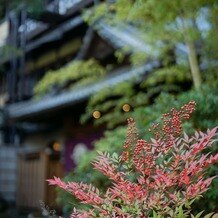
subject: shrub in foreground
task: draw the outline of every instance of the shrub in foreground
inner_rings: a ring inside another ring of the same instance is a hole
[[[195,102],[192,101],[177,110],[174,107],[169,113],[163,114],[161,123],[153,125],[150,131],[154,132],[154,137],[147,141],[138,138],[137,130],[133,119],[128,119],[128,126],[127,137],[123,147],[123,152],[120,156],[115,153],[111,155],[107,153],[99,153],[99,157],[93,162],[93,166],[113,181],[113,185],[107,189],[106,193],[101,193],[96,187],[82,183],[71,182],[65,183],[60,178],[48,179],[49,185],[56,185],[72,194],[85,204],[91,205],[92,209],[85,211],[77,211],[75,208],[71,217],[85,218],[92,217],[121,217],[125,218],[140,217],[154,217],[159,218],[170,217],[174,218],[193,217],[201,217],[202,212],[195,216],[191,214],[191,206],[194,201],[207,191],[212,181],[216,177],[205,178],[204,175],[207,168],[212,164],[218,161],[218,154],[213,155],[209,154],[202,154],[202,151],[211,146],[214,140],[217,128],[207,131],[207,133],[197,132],[191,137],[185,134],[183,136],[182,121],[189,119],[195,108]]]

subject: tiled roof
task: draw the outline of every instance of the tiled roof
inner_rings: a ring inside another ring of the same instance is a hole
[[[59,27],[55,29],[46,34],[38,39],[37,39],[32,42],[31,42],[27,45],[26,52],[28,52],[34,49],[43,44],[60,39],[61,39],[64,33],[78,26],[83,23],[83,18],[82,20],[81,16],[77,16],[77,17],[71,19],[58,26]]]
[[[50,111],[50,110],[57,109],[65,107],[74,105],[79,102],[88,98],[94,93],[98,92],[106,87],[114,86],[120,83],[134,78],[139,77],[146,74],[159,65],[159,63],[154,61],[145,65],[135,68],[127,68],[116,71],[112,73],[102,80],[84,87],[79,88],[73,91],[66,92],[53,96],[44,98],[38,101],[34,100],[30,100],[26,102],[17,103],[9,105],[6,108],[9,118],[13,119],[17,119],[35,115]]]
[[[101,36],[116,47],[119,48],[123,48],[128,47],[131,51],[135,51],[149,53],[153,53],[153,51],[149,45],[145,43],[143,39],[142,34],[138,29],[133,27],[134,26],[126,25],[121,23],[116,25],[110,25],[105,22],[102,20],[96,24],[96,29]]]
[[[157,50],[154,49],[154,47],[147,44],[143,38],[143,33],[137,28],[133,26],[122,23],[116,24],[117,25],[112,25],[107,23],[103,20],[100,20],[95,26],[95,28],[101,37],[111,43],[114,47],[119,48],[126,48],[131,52],[140,52],[148,54],[154,58],[158,58],[159,54]],[[176,52],[179,54],[185,55],[187,54],[187,50],[185,45],[181,43],[179,43],[175,46],[176,48]],[[156,42],[159,43],[161,47],[162,46],[161,42]]]

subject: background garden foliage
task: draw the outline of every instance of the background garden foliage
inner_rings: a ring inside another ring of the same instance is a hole
[[[99,79],[103,77],[105,74],[105,70],[96,60],[92,59],[85,61],[75,61],[60,69],[55,71],[50,71],[45,74],[45,75],[38,83],[34,89],[36,99],[37,98],[41,97],[47,93],[51,92],[53,90],[51,89],[62,90],[67,88],[70,89],[74,89],[80,87],[82,87],[94,82]]]
[[[126,132],[125,124],[128,117],[132,117],[136,120],[140,137],[148,139],[150,136],[148,129],[152,122],[156,122],[160,121],[161,113],[167,111],[172,107],[178,107],[191,100],[195,100],[197,104],[197,108],[193,116],[189,121],[184,123],[184,128],[187,133],[193,133],[195,129],[204,131],[217,125],[218,117],[217,109],[218,105],[217,89],[218,85],[217,81],[217,56],[218,52],[217,27],[218,5],[217,1],[212,0],[210,1],[200,0],[192,2],[178,0],[174,1],[165,0],[161,1],[137,0],[131,1],[127,5],[125,0],[118,0],[114,2],[104,1],[90,10],[84,13],[84,17],[90,25],[99,19],[103,19],[111,25],[115,25],[118,23],[123,23],[134,26],[139,30],[141,39],[151,47],[147,52],[139,52],[127,47],[117,50],[115,54],[120,62],[126,57],[129,57],[132,62],[132,66],[143,64],[153,59],[160,60],[161,66],[139,81],[138,79],[123,83],[112,89],[108,87],[92,96],[89,101],[86,109],[86,113],[82,116],[81,121],[83,123],[90,119],[94,110],[99,110],[103,116],[99,119],[94,121],[96,125],[105,125],[109,129],[105,131],[103,138],[96,142],[95,141],[94,150],[84,155],[78,165],[70,174],[66,176],[65,181],[69,181],[73,179],[77,181],[90,182],[100,188],[100,190],[105,190],[111,183],[105,176],[92,169],[90,163],[96,156],[98,151],[107,151],[110,153],[121,151]],[[217,208],[218,196],[218,181],[216,178],[204,197],[194,203],[193,208],[198,212],[202,209],[208,212],[213,211]],[[66,211],[70,211],[78,202],[71,196],[61,191],[58,199],[64,206]],[[213,176],[218,174],[218,166],[215,165],[207,171],[207,175]],[[128,103],[131,107],[130,112],[125,113],[121,110],[124,103]],[[213,153],[217,152],[217,145],[208,150]],[[84,209],[84,204],[79,206]]]

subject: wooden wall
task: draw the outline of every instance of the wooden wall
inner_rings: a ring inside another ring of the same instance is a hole
[[[18,159],[18,170],[17,193],[17,207],[34,208],[40,208],[39,201],[43,201],[46,205],[56,208],[55,200],[56,196],[55,187],[49,187],[46,179],[52,178],[55,176],[62,176],[62,165],[58,159],[53,160],[51,157],[44,152],[35,152],[37,153],[19,154]]]

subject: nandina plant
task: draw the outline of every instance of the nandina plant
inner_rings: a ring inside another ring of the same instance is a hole
[[[76,217],[80,218],[97,217],[121,217],[126,218],[141,217],[145,218],[150,217],[162,218],[167,217],[177,218],[190,217],[201,217],[202,212],[195,216],[191,214],[191,206],[194,201],[207,191],[212,181],[215,177],[206,178],[205,173],[207,168],[218,161],[218,154],[212,155],[208,153],[201,153],[207,148],[211,146],[215,139],[217,128],[210,130],[205,133],[199,131],[190,137],[182,131],[182,123],[189,118],[195,109],[195,102],[192,101],[177,110],[174,108],[168,113],[162,115],[162,122],[158,124],[154,124],[149,131],[154,132],[154,137],[147,141],[138,138],[135,122],[131,117],[128,121],[128,127],[126,140],[123,147],[123,152],[120,156],[115,153],[111,155],[107,153],[99,153],[98,157],[93,163],[94,167],[113,181],[113,185],[107,189],[106,193],[102,193],[96,187],[82,183],[71,182],[65,183],[60,178],[48,179],[49,185],[55,185],[69,192],[85,204],[91,205],[92,209],[85,211],[77,211],[75,208],[70,218]]]

